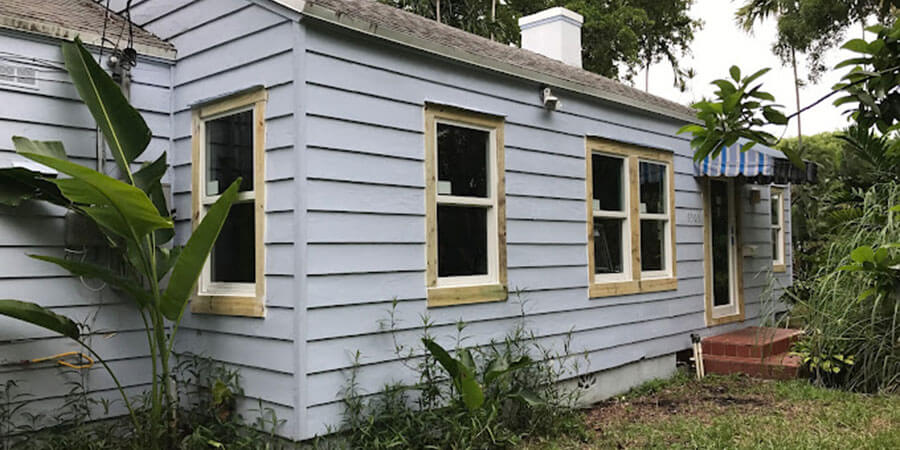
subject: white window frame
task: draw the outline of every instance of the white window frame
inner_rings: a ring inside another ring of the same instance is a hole
[[[633,280],[631,249],[633,244],[631,240],[631,199],[629,158],[623,155],[600,151],[593,151],[591,156],[598,155],[621,160],[622,180],[622,211],[609,211],[595,208],[593,194],[590,200],[592,205],[592,214],[594,219],[622,219],[621,231],[622,247],[622,263],[623,269],[621,273],[611,274],[595,274],[596,269],[592,270],[593,282],[599,284],[614,282],[629,281]],[[595,224],[591,223],[592,233]],[[594,247],[588,250],[594,253]],[[594,164],[591,159],[590,164]]]
[[[662,270],[648,271],[644,271],[641,267],[641,280],[672,278],[673,257],[671,249],[673,248],[672,241],[671,218],[673,213],[670,209],[671,198],[669,198],[671,190],[671,167],[669,163],[653,159],[639,158],[638,164],[644,163],[657,165],[663,167],[666,182],[663,190],[664,196],[663,202],[665,213],[645,213],[639,209],[638,220],[639,222],[638,227],[640,230],[640,223],[644,220],[652,220],[665,222],[663,234],[664,238],[662,248],[665,253],[663,260],[664,267]],[[642,204],[639,198],[638,205]],[[638,186],[638,191],[640,194],[640,186]],[[636,183],[640,184],[639,178]]]
[[[267,93],[265,89],[258,88],[202,104],[193,109],[192,154],[192,222],[194,228],[200,223],[211,205],[219,198],[221,194],[208,195],[207,168],[208,152],[206,126],[207,122],[243,112],[252,111],[253,146],[253,189],[237,193],[235,204],[254,203],[254,283],[212,282],[211,277],[211,255],[204,264],[191,307],[193,313],[203,313],[255,317],[265,317],[265,278],[264,274],[265,260],[264,232],[265,222],[265,108]],[[219,186],[223,192],[228,186]]]
[[[772,256],[773,271],[778,272],[784,272],[786,269],[786,241],[785,218],[785,198],[784,196],[785,188],[780,186],[770,186],[770,203],[777,200],[777,224],[772,224],[771,228],[778,231],[775,245],[778,253]],[[773,222],[770,215],[770,224]],[[771,216],[771,206],[770,208],[770,214]]]
[[[505,209],[505,188],[503,168],[503,119],[441,105],[426,105],[426,120],[426,284],[429,307],[507,300]],[[443,124],[488,132],[489,136],[487,179],[487,197],[474,197],[439,194],[438,189],[438,143],[437,126]],[[450,205],[466,207],[478,207],[486,210],[487,222],[487,274],[479,275],[439,277],[437,210],[439,205]]]

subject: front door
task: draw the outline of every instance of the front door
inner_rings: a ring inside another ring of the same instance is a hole
[[[706,248],[706,258],[707,316],[714,324],[741,315],[740,289],[740,255],[737,228],[737,206],[735,202],[735,191],[734,182],[730,180],[710,179],[707,191],[705,238]]]

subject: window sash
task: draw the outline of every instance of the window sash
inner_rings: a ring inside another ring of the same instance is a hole
[[[783,189],[773,187],[770,196],[770,202],[775,203],[775,211],[776,217],[772,218],[775,223],[771,225],[771,229],[777,232],[774,244],[776,250],[772,257],[773,265],[785,265],[785,250],[786,241],[784,225],[784,202]]]
[[[622,198],[622,209],[618,211],[596,208],[594,203],[596,193],[593,192],[593,171],[591,175],[591,180],[587,180],[592,185],[592,197],[588,199],[592,213],[592,219],[589,233],[594,233],[595,219],[616,219],[621,220],[620,227],[621,251],[622,269],[621,273],[596,273],[597,257],[593,244],[589,250],[593,255],[593,267],[589,267],[591,279],[594,284],[600,284],[614,282],[630,281],[633,277],[632,270],[632,248],[634,244],[631,240],[631,221],[630,212],[631,206],[630,171],[629,167],[630,161],[629,157],[618,154],[600,151],[591,151],[591,158],[586,162],[593,168],[593,156],[597,155],[621,160],[621,183],[620,190]]]
[[[254,171],[259,163],[256,159],[256,148],[258,136],[255,124],[257,120],[257,111],[255,103],[200,117],[198,134],[200,154],[197,162],[200,191],[199,207],[197,223],[201,222],[211,206],[220,198],[222,194],[212,195],[207,195],[209,146],[207,140],[206,123],[224,117],[249,111],[253,111],[251,127],[253,132],[251,149],[253,153]],[[198,284],[198,295],[230,297],[252,297],[257,295],[257,286],[262,280],[257,279],[252,283],[212,281],[211,277],[212,253],[204,264]],[[256,180],[254,180],[254,189],[239,192],[236,197],[235,204],[242,203],[256,203]],[[256,246],[260,245],[255,236],[251,237]],[[258,276],[258,272],[254,266],[254,271]]]
[[[457,287],[492,284],[500,282],[500,278],[498,232],[499,228],[497,212],[497,192],[495,181],[499,175],[498,170],[498,163],[497,128],[482,126],[468,122],[449,119],[441,117],[435,117],[432,132],[434,165],[433,171],[435,194],[434,199],[436,212],[437,206],[479,207],[486,209],[487,231],[487,274],[443,277],[439,275],[440,255],[435,262],[435,287]],[[438,173],[439,150],[437,129],[439,124],[450,125],[458,127],[479,130],[488,132],[488,167],[486,173],[487,197],[457,196],[437,193]],[[431,245],[438,246],[439,233],[435,230],[435,241]],[[437,227],[437,217],[435,217],[435,227]]]

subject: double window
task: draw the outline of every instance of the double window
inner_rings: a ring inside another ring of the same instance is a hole
[[[786,272],[785,251],[785,233],[784,214],[785,210],[784,191],[782,188],[772,186],[770,191],[771,223],[772,255],[774,272]]]
[[[447,107],[428,105],[426,109],[426,193],[427,273],[428,302],[430,306],[443,306],[455,304],[505,300],[507,296],[507,279],[506,275],[503,150],[503,121],[497,118]]]
[[[590,293],[592,297],[598,297],[673,289],[677,288],[674,252],[674,198],[672,153],[598,139],[589,139],[587,149],[587,193]]]
[[[258,89],[199,106],[193,110],[192,157],[192,183],[193,226],[199,224],[209,208],[232,183],[241,178],[238,196],[230,211],[199,280],[197,294],[192,303],[192,312],[260,317],[264,315],[264,249],[263,240],[264,218],[264,155],[265,139],[264,118],[266,90]]]

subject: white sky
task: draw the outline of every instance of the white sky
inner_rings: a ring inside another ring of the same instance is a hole
[[[763,89],[773,94],[778,102],[786,106],[785,111],[789,113],[796,111],[791,67],[783,67],[771,50],[777,31],[775,21],[770,20],[755,27],[752,35],[745,33],[733,20],[735,11],[744,0],[697,0],[690,13],[692,17],[702,19],[704,23],[702,30],[695,34],[691,55],[682,58],[682,66],[694,68],[697,76],[689,82],[687,91],[683,93],[674,87],[671,66],[664,62],[650,67],[649,92],[682,103],[690,103],[712,95],[716,87],[709,84],[712,80],[728,77],[728,70],[731,65],[738,65],[746,75],[766,66],[773,69],[760,80],[765,84]],[[847,121],[831,103],[830,99],[802,115],[803,135],[836,130],[845,127]],[[842,69],[834,72],[828,71],[816,85],[808,85],[801,90],[801,105],[806,106],[827,93],[846,70]],[[825,58],[826,66],[830,68],[853,53],[839,49],[829,51]],[[860,37],[862,30],[857,26],[849,29],[845,40]],[[644,89],[644,73],[640,73],[634,80],[635,87]],[[788,128],[786,136],[797,136],[796,122],[792,121]],[[799,67],[801,80],[805,71],[805,57],[797,56],[803,64]],[[777,136],[781,135],[783,129],[779,127],[768,130]]]

